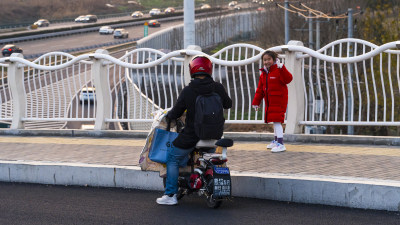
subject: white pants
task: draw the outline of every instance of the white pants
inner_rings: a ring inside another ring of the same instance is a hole
[[[278,138],[283,138],[283,128],[281,123],[279,122],[273,122],[274,128],[274,135]]]

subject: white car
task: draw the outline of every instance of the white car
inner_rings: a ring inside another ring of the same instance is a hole
[[[143,13],[140,11],[136,11],[134,12],[130,15],[134,18],[136,18],[143,17]]]
[[[208,4],[205,4],[201,6],[201,9],[209,9],[212,7]]]
[[[113,34],[114,30],[111,26],[103,26],[99,29],[99,33],[102,34]]]
[[[47,27],[51,24],[50,23],[48,20],[44,19],[40,19],[33,24],[36,25],[39,27]]]
[[[238,4],[237,1],[231,1],[228,5],[229,7],[233,7]]]
[[[150,10],[149,15],[151,16],[160,15],[161,14],[161,10],[157,8],[154,8]]]
[[[92,101],[93,103],[95,100],[95,88],[93,87],[86,87],[82,88],[79,99],[80,99],[80,103]]]
[[[129,32],[124,29],[115,29],[114,32],[114,38],[128,38],[129,34]]]
[[[78,22],[82,22],[85,17],[85,15],[82,15],[78,17],[73,21]]]

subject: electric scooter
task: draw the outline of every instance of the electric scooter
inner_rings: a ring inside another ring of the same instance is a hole
[[[200,196],[205,196],[207,201],[207,206],[211,208],[216,208],[220,207],[223,201],[231,197],[231,178],[229,169],[226,165],[227,160],[227,148],[233,146],[233,140],[224,138],[219,140],[201,140],[195,145],[195,150],[191,152],[188,164],[191,168],[191,172],[180,173],[178,180],[178,189],[177,198],[178,200],[182,198],[186,195],[197,193]],[[164,188],[166,184],[166,178],[164,178]]]

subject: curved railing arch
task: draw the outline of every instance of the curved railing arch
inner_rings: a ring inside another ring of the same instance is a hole
[[[42,55],[33,61],[31,62],[36,63],[37,63],[41,61],[42,59],[50,57],[64,56],[65,57],[68,59],[73,59],[77,57],[75,56],[74,56],[68,53],[62,52],[49,52],[51,53],[47,53],[43,55]]]
[[[319,48],[318,52],[322,52],[327,49],[343,43],[353,43],[360,44],[368,46],[372,48],[377,48],[378,46],[370,42],[364,40],[353,38],[343,38],[345,39],[340,39],[332,42],[324,46],[320,49]]]
[[[399,41],[391,42],[381,46],[376,45],[370,42],[364,40],[352,38],[347,38],[343,39],[337,40],[326,45],[320,49],[316,51],[307,48],[307,50],[301,50],[297,48],[298,49],[290,48],[295,51],[300,51],[304,53],[306,53],[301,56],[298,57],[301,58],[306,58],[311,56],[313,57],[317,57],[317,54],[310,55],[309,52],[312,51],[316,53],[320,53],[322,55],[326,55],[322,53],[325,52],[330,49],[342,44],[360,44],[367,47],[371,48],[371,51],[369,51],[370,55],[366,55],[365,57],[370,57],[374,56],[378,53],[382,52],[396,54],[400,53],[400,50],[389,50],[393,48],[398,48],[399,44]],[[366,58],[352,58],[359,61],[365,60],[364,59]],[[330,57],[335,58],[343,58],[341,57],[334,57],[330,56]],[[352,61],[352,59],[346,58],[346,60],[348,60]],[[339,63],[340,62],[334,61],[331,62],[335,62]],[[318,58],[322,58],[319,55]],[[342,63],[346,63],[348,62],[344,62]]]
[[[337,57],[328,56],[320,53],[320,52],[301,46],[294,46],[286,45],[280,46],[282,52],[283,51],[288,50],[294,52],[300,52],[305,54],[298,56],[299,59],[303,58],[312,57],[320,59],[328,62],[337,63],[352,63],[362,61],[375,56],[385,51],[390,49],[397,48],[397,46],[400,46],[400,41],[394,41],[396,42],[391,42],[380,46],[369,52],[362,55],[343,58]]]
[[[65,68],[74,64],[75,63],[89,59],[93,55],[91,54],[85,54],[74,58],[67,62],[57,65],[52,66],[46,65],[39,65],[34,62],[32,62],[23,58],[17,56],[13,56],[13,55],[4,59],[3,58],[4,62],[8,61],[9,62],[17,62],[21,64],[23,64],[21,67],[24,65],[34,68],[40,70],[50,71],[51,70],[57,70]],[[1,63],[1,58],[0,61]]]
[[[243,44],[235,44],[228,46],[225,47],[220,50],[212,55],[213,57],[217,57],[223,53],[229,50],[231,50],[237,48],[246,48],[259,51],[260,52],[266,51],[264,49],[254,45],[242,43]]]

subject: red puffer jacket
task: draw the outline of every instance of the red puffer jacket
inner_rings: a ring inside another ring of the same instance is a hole
[[[261,73],[257,89],[253,100],[252,105],[260,105],[262,99],[264,98],[265,104],[265,123],[274,122],[279,122],[283,123],[288,102],[288,90],[287,85],[293,80],[292,74],[288,71],[284,65],[279,69],[276,63],[270,67],[268,74],[264,69],[260,69]]]

